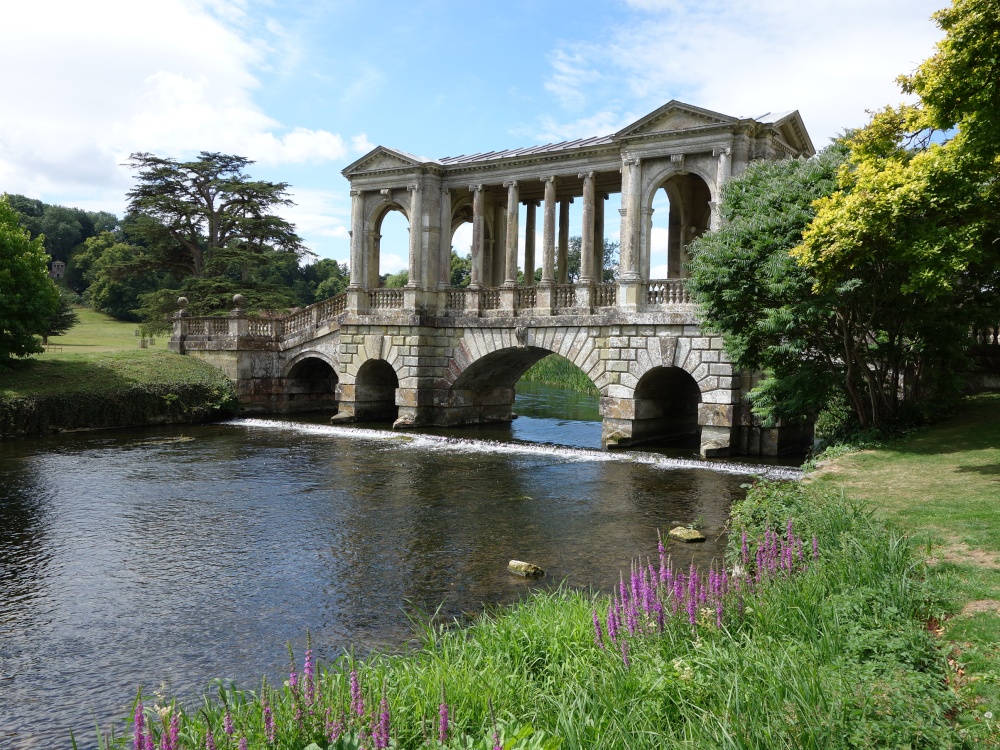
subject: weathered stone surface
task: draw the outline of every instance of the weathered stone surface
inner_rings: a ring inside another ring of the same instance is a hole
[[[677,526],[669,531],[668,534],[670,537],[686,543],[704,542],[707,538],[695,529],[681,526]]]
[[[511,560],[508,564],[508,571],[517,575],[528,578],[539,578],[545,575],[544,570],[540,567],[531,563],[515,560]]]

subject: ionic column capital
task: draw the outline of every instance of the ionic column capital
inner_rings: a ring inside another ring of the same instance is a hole
[[[730,147],[717,147],[713,149],[712,155],[715,157],[725,155],[727,156],[731,154],[732,150]]]
[[[556,180],[556,175],[551,175],[553,176],[539,178],[541,182],[542,182],[555,184]]]
[[[540,205],[540,201],[537,199],[532,199],[528,200],[524,200],[520,202],[527,207],[536,207],[536,208]]]
[[[420,186],[418,183],[414,183],[406,186],[407,191],[411,192],[415,192],[420,190]]]
[[[509,180],[511,181],[507,181],[503,182],[503,187],[507,188],[514,187],[518,187],[518,181],[516,180]]]
[[[481,193],[484,189],[484,185],[480,184],[476,185],[474,184],[469,186],[469,191],[475,193]]]
[[[582,172],[578,173],[578,179],[585,180],[593,180],[595,176],[595,171],[590,171],[588,172]]]
[[[363,195],[364,191],[363,191],[359,189],[351,189],[349,194],[353,197],[359,197]]]

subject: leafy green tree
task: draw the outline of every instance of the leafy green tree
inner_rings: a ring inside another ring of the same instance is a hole
[[[845,148],[831,147],[814,159],[752,163],[744,173],[724,185],[721,211],[724,222],[717,231],[701,236],[692,245],[689,287],[701,307],[704,326],[724,334],[727,352],[738,370],[765,371],[770,376],[749,394],[755,411],[765,423],[801,419],[818,413],[826,404],[837,385],[837,343],[830,306],[836,302],[836,294],[820,297],[813,293],[813,278],[790,256],[815,213],[813,201],[836,190],[836,174],[845,157]]]
[[[317,281],[312,301],[320,301],[344,292],[349,282],[349,270],[346,263],[340,263],[332,259],[323,259],[304,268],[303,272],[307,279],[314,277]]]
[[[48,275],[48,257],[44,252],[41,239],[31,239],[27,230],[21,226],[18,216],[4,195],[0,200],[0,368],[9,365],[13,358],[40,352],[41,348],[35,336],[44,332],[47,323],[56,311],[58,303],[58,292]]]
[[[81,274],[85,281],[86,289],[84,300],[90,307],[122,320],[139,321],[143,295],[156,292],[162,285],[177,284],[177,280],[144,266],[145,255],[143,248],[124,242],[115,233],[105,232],[95,237],[89,238],[71,260],[70,269]]]
[[[605,238],[603,252],[601,281],[607,283],[614,281],[617,277],[618,269],[618,243]],[[577,283],[581,273],[581,257],[582,237],[574,236],[569,238],[569,246],[567,254],[567,275],[569,283]],[[535,276],[540,281],[540,273]]]
[[[79,323],[79,317],[74,307],[78,299],[76,295],[65,289],[59,289],[58,307],[54,315],[50,318],[42,335],[43,339],[43,345],[47,345],[49,336],[62,335]]]
[[[409,281],[408,271],[404,269],[394,274],[384,274],[380,277],[381,285],[385,288],[403,288]]]
[[[471,283],[472,261],[471,254],[468,254],[464,257],[459,256],[453,247],[451,251],[450,270],[450,285],[454,288],[462,288],[467,287]]]

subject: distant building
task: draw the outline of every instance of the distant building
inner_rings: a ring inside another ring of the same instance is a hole
[[[65,271],[65,263],[58,260],[52,262],[49,276],[54,279],[58,279],[63,278]]]

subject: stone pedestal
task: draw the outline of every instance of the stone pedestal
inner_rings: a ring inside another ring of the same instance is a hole
[[[348,312],[355,314],[367,312],[369,299],[367,291],[361,288],[349,288],[346,291],[346,308]]]
[[[637,311],[644,302],[644,296],[645,284],[640,281],[619,281],[618,286],[618,306],[626,310],[633,311]]]

